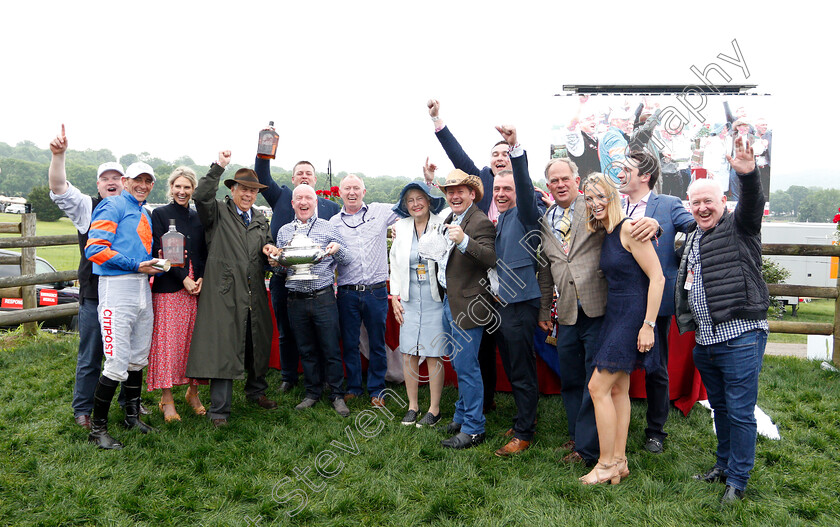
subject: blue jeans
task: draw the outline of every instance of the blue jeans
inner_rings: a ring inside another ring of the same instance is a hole
[[[364,322],[369,341],[369,362],[367,376],[367,384],[368,394],[372,397],[379,397],[385,388],[385,376],[387,369],[387,357],[385,349],[385,335],[388,304],[388,292],[386,287],[365,291],[356,291],[345,289],[340,286],[338,290],[338,301],[339,323],[343,349],[343,357],[347,380],[347,392],[358,396],[362,395],[362,371],[359,347],[361,322]]]
[[[575,441],[575,450],[586,462],[595,462],[599,456],[599,443],[594,408],[588,389],[588,384],[594,370],[593,361],[598,349],[598,343],[603,317],[589,318],[584,312],[582,308],[578,307],[577,322],[573,325],[557,325],[557,349],[559,360],[562,399],[566,411],[570,438]]]
[[[718,441],[716,466],[726,472],[728,485],[743,491],[749,479],[749,474],[754,465],[757,428],[754,413],[757,398],[759,373],[761,369],[768,334],[762,330],[751,330],[725,342],[707,346],[698,344],[694,347],[693,358],[707,391],[709,402],[714,411],[714,419]]]
[[[478,360],[478,353],[484,329],[482,326],[466,330],[461,329],[453,320],[448,300],[444,298],[443,325],[445,331],[449,331],[448,339],[451,344],[448,348],[450,350],[449,359],[457,375],[459,396],[456,405],[453,421],[461,424],[461,432],[469,434],[479,434],[485,432],[485,418],[482,411],[484,391],[482,378]]]
[[[78,318],[79,342],[72,407],[74,412],[74,417],[91,414],[93,407],[95,389],[101,373],[103,354],[103,344],[98,316],[98,302],[93,299],[80,299]],[[119,396],[120,405],[124,405],[125,396],[121,388]]]
[[[100,374],[103,355],[103,345],[97,311],[98,302],[88,299],[82,299],[79,308],[78,318],[79,338],[79,343],[74,391],[72,405],[74,412],[74,416],[90,415],[93,407],[94,393]]]

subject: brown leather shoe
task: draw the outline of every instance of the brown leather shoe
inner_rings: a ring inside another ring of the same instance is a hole
[[[510,428],[506,430],[502,435],[504,437],[510,438],[514,436],[514,432],[515,433],[513,428]]]
[[[527,441],[514,437],[503,447],[499,449],[494,454],[499,457],[506,457],[523,451],[529,448],[531,442]]]
[[[224,427],[228,425],[228,420],[225,418],[218,418],[216,419],[212,419],[212,424],[215,428],[219,428]]]
[[[585,464],[585,461],[578,452],[572,450],[572,452],[563,457],[562,460],[563,463],[581,463]]]
[[[278,406],[276,402],[268,398],[264,395],[260,395],[259,399],[251,399],[252,402],[258,405],[264,409],[269,410],[275,409]]]
[[[79,426],[88,430],[92,429],[91,428],[90,419],[90,415],[80,415],[75,417],[75,423]]]
[[[379,408],[383,408],[387,405],[385,405],[385,400],[384,398],[376,397],[371,397],[371,406]]]
[[[560,447],[561,450],[566,451],[574,451],[575,447],[575,441],[570,439]]]
[[[346,393],[343,397],[343,398],[345,402],[346,403],[357,397],[357,395],[353,393]]]

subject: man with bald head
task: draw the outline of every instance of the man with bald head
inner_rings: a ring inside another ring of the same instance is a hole
[[[358,175],[350,174],[340,181],[339,192],[344,205],[338,214],[330,218],[330,223],[337,228],[353,258],[338,264],[338,310],[345,365],[347,372],[347,391],[345,401],[362,395],[362,372],[359,351],[360,330],[362,321],[367,329],[369,348],[369,361],[367,381],[368,394],[374,407],[384,407],[385,376],[387,369],[387,358],[385,346],[385,334],[388,305],[388,294],[386,283],[388,278],[387,229],[401,217],[392,209],[392,204],[377,203],[365,204],[364,199],[366,192],[364,181]]]
[[[283,392],[289,392],[298,382],[299,351],[292,332],[286,310],[287,302],[287,288],[285,284],[286,276],[284,268],[278,268],[272,275],[269,286],[277,327],[282,381],[279,388]],[[256,156],[254,168],[260,183],[267,186],[261,193],[272,209],[270,228],[272,239],[275,241],[280,227],[294,220],[294,211],[290,205],[292,201],[292,190],[285,185],[278,185],[271,176],[270,160]],[[312,163],[302,159],[294,165],[291,178],[293,188],[301,184],[306,184],[314,188],[317,183],[317,174]],[[314,214],[316,218],[328,220],[339,211],[339,204],[323,198],[318,198]]]
[[[346,418],[350,413],[343,398],[342,380],[343,375],[338,336],[335,331],[324,330],[338,325],[338,313],[333,286],[334,273],[337,263],[347,264],[352,260],[341,235],[331,223],[324,219],[315,217],[317,200],[314,188],[302,182],[293,190],[291,204],[295,214],[294,220],[280,228],[277,238],[277,247],[284,248],[296,233],[302,233],[324,249],[327,256],[312,267],[311,272],[316,279],[295,279],[295,269],[289,268],[286,283],[288,290],[288,311],[290,324],[299,349],[304,370],[305,396],[302,402],[296,406],[297,411],[312,407],[320,400],[325,381],[329,386],[331,404],[339,415]]]
[[[726,198],[715,180],[699,179],[688,188],[689,205],[698,227],[684,243],[676,288],[676,316],[680,333],[694,329],[696,342],[693,357],[707,391],[713,411],[718,442],[716,463],[708,472],[694,476],[696,480],[725,483],[726,487],[721,500],[724,504],[742,499],[754,461],[757,428],[754,413],[757,398],[759,373],[761,369],[768,331],[766,316],[769,305],[768,289],[762,275],[761,242],[761,223],[765,200],[752,146],[740,136],[735,142],[735,157],[726,156],[739,180],[741,191],[740,199],[733,213],[727,211]]]

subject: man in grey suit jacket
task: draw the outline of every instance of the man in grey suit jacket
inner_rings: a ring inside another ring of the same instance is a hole
[[[652,190],[660,176],[660,167],[657,158],[645,150],[630,152],[620,175],[622,193],[626,195],[622,203],[626,214],[632,221],[647,217],[656,220],[660,230],[655,247],[666,281],[659,313],[655,322],[660,354],[660,369],[645,373],[647,404],[646,450],[655,454],[662,453],[664,440],[667,436],[664,430],[670,407],[668,368],[668,339],[671,317],[674,313],[674,291],[679,261],[676,255],[674,242],[676,232],[688,233],[694,230],[696,222],[677,197],[657,194]]]
[[[567,158],[557,158],[550,161],[545,170],[547,185],[555,201],[542,220],[542,251],[549,265],[540,268],[539,279],[541,299],[539,326],[546,331],[551,331],[550,310],[555,286],[558,292],[557,305],[557,348],[559,357],[562,396],[567,415],[570,440],[564,447],[573,451],[563,459],[567,462],[578,461],[594,464],[599,456],[598,438],[594,410],[587,387],[592,371],[592,363],[605,310],[607,286],[603,273],[599,269],[600,254],[604,236],[603,230],[592,234],[586,230],[587,213],[583,196],[579,194],[580,178],[576,164]]]
[[[588,215],[583,196],[579,194],[580,179],[576,165],[566,157],[550,160],[545,171],[547,185],[556,203],[549,208],[542,220],[542,248],[549,265],[540,269],[539,280],[542,298],[539,319],[539,326],[546,331],[551,331],[550,308],[555,286],[558,293],[557,306],[557,347],[560,365],[561,391],[567,414],[570,441],[563,446],[572,452],[562,459],[566,462],[583,461],[591,465],[597,461],[599,449],[594,410],[587,386],[593,370],[592,362],[597,349],[597,343],[606,306],[607,285],[599,264],[604,232],[591,233],[585,228]],[[634,222],[633,238],[648,239],[657,231],[658,226],[655,221],[649,219]]]

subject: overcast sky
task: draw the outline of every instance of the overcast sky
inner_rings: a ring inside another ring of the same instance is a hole
[[[310,159],[321,172],[331,158],[334,171],[417,177],[427,154],[446,173],[451,167],[434,136],[425,104],[430,96],[442,101],[441,115],[479,166],[486,164],[490,147],[499,139],[494,124],[516,124],[536,177],[547,158],[557,111],[555,95],[567,84],[697,83],[689,67],[718,62],[738,84],[758,84],[757,93],[772,93],[771,127],[774,131],[772,190],[794,185],[839,186],[833,156],[839,112],[832,93],[840,77],[833,59],[838,49],[833,19],[792,3],[777,9],[765,2],[643,2],[587,2],[246,2],[45,2],[7,2],[0,39],[4,54],[0,114],[0,141],[12,144],[28,139],[45,148],[64,122],[72,149],[109,149],[117,155],[145,152],[170,161],[187,154],[200,164],[212,163],[220,149],[231,148],[234,163],[252,164],[259,130],[274,119],[281,137],[276,164],[289,170],[298,159]],[[731,40],[736,39],[751,76],[717,58],[720,53],[735,57]]]

